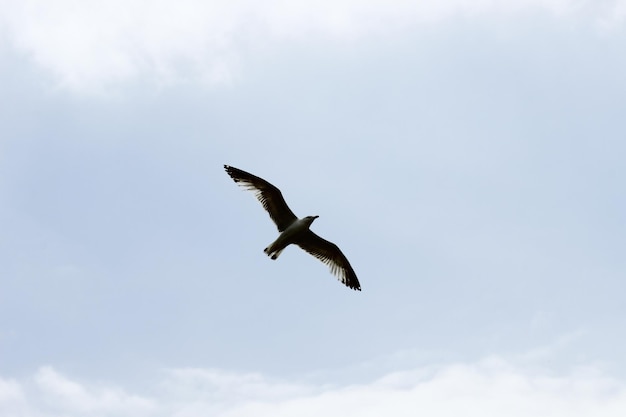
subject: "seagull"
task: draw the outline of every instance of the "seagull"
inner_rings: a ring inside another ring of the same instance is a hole
[[[224,165],[225,170],[232,179],[239,185],[248,190],[254,191],[257,198],[276,225],[280,234],[277,239],[263,250],[272,260],[276,260],[283,250],[290,244],[295,244],[324,263],[329,266],[330,270],[343,284],[352,289],[360,291],[360,285],[356,275],[347,258],[335,244],[320,237],[309,229],[314,220],[320,216],[309,216],[299,219],[291,210],[286,203],[279,189],[265,180],[242,170],[228,165]]]

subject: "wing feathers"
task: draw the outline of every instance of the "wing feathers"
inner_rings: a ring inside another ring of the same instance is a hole
[[[223,165],[229,176],[239,185],[248,190],[254,191],[256,197],[268,213],[280,232],[284,231],[293,221],[297,220],[296,216],[287,205],[279,189],[263,179],[254,175],[234,167]]]
[[[361,290],[359,282],[355,273],[348,260],[338,247],[337,245],[322,238],[309,230],[300,237],[295,243],[304,250],[315,257],[320,260],[328,266],[332,274],[339,278],[342,283],[355,290]]]

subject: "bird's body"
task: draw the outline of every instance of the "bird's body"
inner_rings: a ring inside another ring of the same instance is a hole
[[[299,219],[288,207],[279,189],[263,179],[241,170],[224,164],[225,170],[234,181],[247,189],[255,191],[256,196],[275,223],[281,235],[263,251],[274,261],[288,245],[295,244],[328,265],[333,273],[348,287],[360,291],[360,285],[355,273],[347,259],[336,245],[318,236],[309,229],[314,220],[320,216],[309,216]]]
[[[312,223],[318,216],[308,216],[304,218],[295,220],[282,232],[281,232],[278,238],[266,248],[263,251],[274,260],[276,260],[284,248],[285,248],[290,244],[296,244],[301,237],[309,231],[309,228]]]

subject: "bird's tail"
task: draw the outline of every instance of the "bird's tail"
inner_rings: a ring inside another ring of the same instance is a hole
[[[272,249],[270,244],[270,246],[264,249],[264,251],[272,260],[276,260],[281,253],[284,249],[285,248],[278,250],[274,250]]]

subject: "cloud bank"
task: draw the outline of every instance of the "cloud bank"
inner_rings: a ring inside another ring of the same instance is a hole
[[[353,42],[368,36],[386,35],[410,27],[436,24],[455,17],[499,19],[535,13],[547,14],[556,18],[572,18],[587,21],[606,27],[622,26],[626,15],[626,0],[595,1],[589,0],[489,0],[391,1],[373,0],[303,1],[292,3],[274,0],[262,3],[245,0],[234,0],[229,2],[192,0],[168,1],[129,0],[85,1],[3,0],[0,21],[9,48],[25,56],[48,74],[57,87],[79,93],[98,93],[127,82],[139,82],[163,85],[185,82],[218,85],[231,83],[241,73],[241,62],[247,51],[258,50],[278,42],[295,42],[314,39]]]
[[[595,367],[579,367],[564,375],[556,375],[544,369],[520,367],[505,359],[493,357],[474,363],[458,363],[391,373],[366,383],[343,386],[297,381],[275,380],[259,374],[244,374],[202,369],[181,369],[164,371],[158,381],[153,381],[148,394],[132,394],[119,387],[77,381],[48,366],[40,368],[32,377],[21,380],[0,378],[0,414],[7,416],[40,417],[60,415],[69,416],[126,416],[235,417],[252,416],[261,417],[314,416],[343,417],[347,415],[370,416],[392,415],[396,417],[422,415],[433,417],[479,416],[484,417],[560,416],[567,417],[597,416],[616,417],[626,414],[626,382],[608,376]]]

